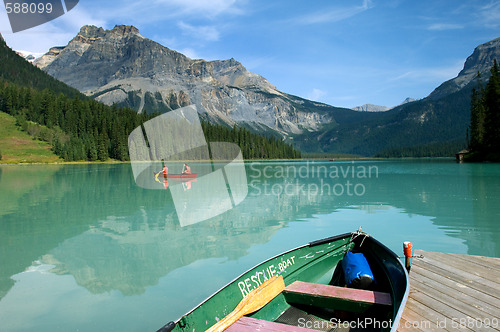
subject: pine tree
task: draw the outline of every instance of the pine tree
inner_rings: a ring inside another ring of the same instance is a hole
[[[469,147],[472,153],[469,160],[481,160],[500,161],[500,74],[498,65],[496,59],[491,70],[491,75],[485,88],[473,89],[471,100],[471,113],[470,134]]]
[[[98,160],[102,161],[106,161],[108,159],[109,155],[108,156],[107,142],[107,138],[104,133],[103,133],[99,135],[97,146],[97,154]]]
[[[484,89],[480,87],[479,90],[473,89],[471,99],[471,119],[470,130],[469,149],[478,151],[481,150],[484,143],[485,127],[485,117],[484,94]]]
[[[98,156],[97,147],[94,139],[93,138],[89,138],[87,147],[88,151],[87,153],[88,155],[88,160],[91,161],[96,161],[98,160]]]
[[[500,153],[500,76],[498,64],[495,59],[494,64],[491,70],[491,76],[486,87],[484,101],[486,117],[485,120],[485,135],[484,139],[486,148],[489,150],[489,153]]]

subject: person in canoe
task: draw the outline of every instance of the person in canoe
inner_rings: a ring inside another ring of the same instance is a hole
[[[191,174],[191,170],[190,166],[189,166],[185,163],[183,167],[182,175],[183,174]]]
[[[161,173],[162,173],[165,179],[166,177],[167,179],[168,173],[168,168],[165,164],[163,168],[163,169],[156,173],[155,172],[155,176],[156,180]]]

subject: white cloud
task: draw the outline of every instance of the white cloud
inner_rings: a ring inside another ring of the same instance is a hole
[[[15,50],[23,50],[36,53],[44,53],[54,46],[65,46],[73,38],[78,30],[74,31],[70,29],[65,29],[58,26],[51,22],[26,30],[15,33],[12,33],[10,29],[7,31],[3,31],[3,25],[2,28],[2,34],[8,46]]]
[[[280,59],[276,56],[270,56],[266,55],[262,56],[253,56],[245,54],[246,55],[242,55],[239,59],[241,62],[248,70],[253,71],[270,66],[276,66],[273,64],[277,61],[282,61],[282,59]]]
[[[205,17],[214,17],[223,14],[243,14],[242,10],[238,8],[238,4],[244,1],[234,0],[157,0],[152,3],[157,4],[164,5],[171,8],[175,8],[176,14],[177,16],[182,15],[193,15],[191,14],[201,15]]]
[[[220,40],[220,26],[208,24],[194,24],[195,20],[212,20],[216,18],[219,23],[221,15],[231,16],[245,14],[241,7],[246,4],[248,0],[154,0],[148,3],[126,0],[121,0],[119,6],[115,1],[109,2],[99,2],[95,0],[86,0],[85,2],[81,1],[74,9],[53,21],[25,31],[12,34],[8,19],[4,9],[0,7],[0,31],[9,45],[15,49],[23,49],[36,52],[45,52],[52,46],[66,45],[78,32],[83,25],[94,25],[108,29],[112,28],[114,24],[133,24],[139,28],[147,26],[154,22],[162,22],[169,21],[182,31],[183,35],[188,36],[197,41],[211,42]],[[180,44],[177,40],[180,47],[186,47],[184,42]]]
[[[185,48],[178,51],[191,59],[201,59],[202,57],[198,55],[198,54],[194,49],[190,48]]]
[[[106,26],[106,20],[103,18],[99,18],[95,17],[81,6],[76,6],[74,9],[59,18],[57,23],[63,25],[65,29],[77,29],[79,30],[82,26],[87,25],[94,25],[100,27]]]
[[[463,25],[455,24],[437,23],[431,25],[426,29],[430,30],[441,31],[446,30],[450,30],[463,29],[464,27]]]
[[[297,19],[296,22],[302,24],[314,24],[332,22],[336,22],[344,20],[350,18],[363,12],[373,7],[371,0],[363,0],[362,4],[358,6],[335,8],[321,11],[310,14]]]
[[[484,6],[480,9],[481,22],[484,22],[486,26],[488,26],[494,28],[499,26],[500,24],[500,2],[496,1],[494,1]]]
[[[307,99],[314,101],[319,101],[324,98],[327,94],[327,92],[317,88],[313,88],[313,90],[309,92],[306,96],[306,100]]]
[[[185,23],[181,21],[178,23],[178,27],[183,31],[183,33],[197,38],[206,41],[215,41],[219,40],[220,34],[215,26],[196,26]]]
[[[12,31],[9,22],[8,17],[5,11],[4,10],[0,10],[0,32],[2,35],[6,33],[10,33]]]
[[[459,60],[451,65],[442,67],[426,67],[416,68],[406,72],[400,73],[396,76],[388,79],[388,81],[413,80],[413,81],[432,82],[436,81],[439,82],[443,82],[451,79],[457,76],[460,71],[463,67],[463,60]]]
[[[62,46],[67,45],[70,40],[75,36],[83,25],[90,25],[104,26],[106,21],[96,18],[82,7],[77,5],[74,9],[50,22],[22,31],[16,33],[12,33],[5,11],[0,11],[0,30],[8,45],[15,50],[24,50],[37,53],[44,53],[54,46]]]

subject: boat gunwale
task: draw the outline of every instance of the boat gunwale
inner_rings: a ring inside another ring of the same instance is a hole
[[[410,280],[408,272],[402,261],[400,259],[394,252],[382,243],[375,238],[370,235],[370,240],[382,248],[399,263],[400,266],[404,273],[406,281],[406,289],[396,314],[390,331],[393,332],[397,331],[405,307],[409,296],[410,288]]]

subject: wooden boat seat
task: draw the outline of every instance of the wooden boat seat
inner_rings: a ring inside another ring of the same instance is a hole
[[[239,319],[225,330],[225,332],[252,332],[256,331],[269,332],[319,332],[316,330],[274,322],[262,320],[244,316]]]
[[[318,307],[323,307],[332,309],[336,309],[353,312],[363,312],[374,305],[391,306],[392,302],[391,295],[387,293],[349,288],[298,281],[287,286],[283,292],[284,296],[288,303],[307,305]]]

